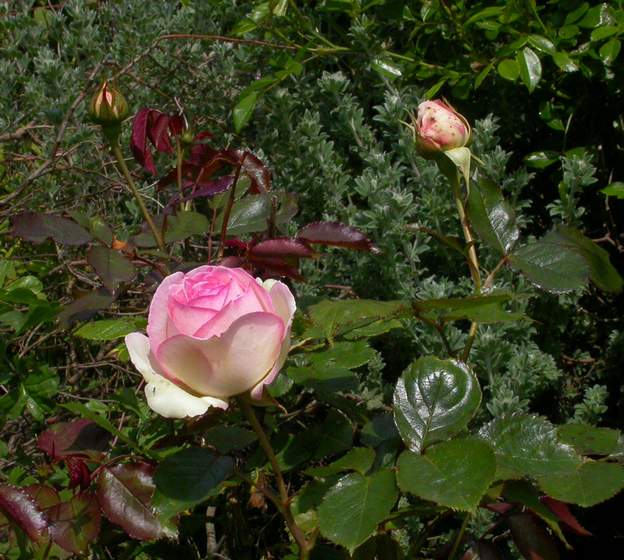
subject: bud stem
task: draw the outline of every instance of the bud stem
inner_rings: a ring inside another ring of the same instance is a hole
[[[117,162],[118,166],[128,185],[157,243],[160,250],[164,252],[166,250],[163,237],[161,232],[156,226],[132,177],[127,167],[119,144],[118,139],[113,139],[110,143],[113,154]]]

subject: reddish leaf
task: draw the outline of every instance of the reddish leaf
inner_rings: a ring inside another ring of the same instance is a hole
[[[152,511],[151,502],[155,489],[153,478],[153,467],[146,463],[130,463],[103,469],[98,478],[98,487],[97,494],[100,506],[105,516],[112,522],[122,527],[131,537],[141,540],[153,540],[165,535],[164,529],[159,520]]]
[[[80,487],[81,490],[85,490],[90,486],[91,480],[91,473],[84,459],[77,457],[69,456],[71,457],[66,457],[65,462],[69,471],[70,479],[69,488]]]
[[[177,204],[198,198],[210,197],[228,190],[232,186],[235,177],[232,175],[226,175],[203,183],[190,194],[181,198],[180,195],[174,195],[167,205],[167,209]],[[196,186],[189,182],[186,186],[192,185]]]
[[[60,497],[56,489],[50,486],[42,484],[34,484],[23,488],[23,489],[37,504],[39,508],[43,511],[59,503],[60,503]]]
[[[505,502],[495,502],[489,503],[484,505],[483,507],[497,513],[501,514],[501,515],[506,513],[514,507],[510,504]]]
[[[143,108],[138,111],[133,120],[131,139],[130,147],[136,161],[152,174],[156,175],[156,170],[153,159],[152,153],[147,144],[148,137],[147,134],[147,129],[151,110],[147,108]]]
[[[82,245],[91,240],[91,236],[86,230],[76,223],[71,220],[58,216],[50,214],[40,214],[32,212],[25,212],[11,217],[13,234],[27,240],[38,244],[48,239],[52,239],[57,242],[63,245]]]
[[[298,239],[288,238],[276,238],[262,241],[252,247],[249,252],[252,259],[256,257],[264,258],[265,257],[286,257],[309,258],[314,256],[314,251],[304,242]]]
[[[90,543],[96,539],[100,532],[101,518],[98,501],[93,494],[83,493],[74,496],[70,501],[57,504],[48,510],[48,515],[50,522],[49,532],[54,542],[67,551],[76,554],[82,554],[86,552]]]
[[[131,261],[116,250],[100,246],[95,246],[90,248],[87,254],[87,261],[94,269],[103,282],[104,286],[112,291],[116,290],[120,284],[131,281],[136,275],[136,270]]]
[[[157,113],[156,111],[152,111],[148,120],[147,133],[150,140],[156,149],[157,151],[170,154],[174,152],[169,137],[169,129],[170,117],[163,113]]]
[[[487,541],[480,541],[475,544],[462,556],[461,560],[504,560],[505,557],[501,551],[493,544]]]
[[[114,298],[108,290],[102,288],[88,293],[65,306],[58,316],[59,321],[62,326],[66,327],[72,322],[76,320],[86,320],[100,310],[108,308],[113,302]]]
[[[269,191],[271,187],[271,174],[269,170],[258,157],[249,151],[235,150],[236,153],[242,163],[244,173],[251,179],[252,185],[251,192],[255,192],[260,193]]]
[[[507,519],[514,542],[525,559],[530,560],[559,560],[559,554],[556,546],[544,527],[538,523],[532,515],[527,513],[524,513],[511,516]]]
[[[543,496],[539,499],[564,523],[574,532],[582,536],[592,536],[592,533],[590,532],[581,525],[571,512],[567,504],[548,496]]]
[[[110,434],[90,420],[86,419],[78,419],[65,423],[59,423],[40,434],[37,444],[40,449],[56,460],[71,456],[97,457],[100,452],[107,450]]]
[[[335,222],[315,222],[305,226],[298,232],[297,237],[311,243],[316,243],[324,245],[345,247],[357,250],[368,251],[375,253],[379,252],[376,246],[359,230],[350,226]]]
[[[36,542],[40,542],[46,538],[48,525],[47,519],[34,500],[25,489],[6,485],[0,485],[0,512],[3,513],[26,533],[30,539]]]

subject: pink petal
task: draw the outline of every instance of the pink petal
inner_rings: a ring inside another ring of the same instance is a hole
[[[205,339],[215,336],[219,336],[223,333],[239,318],[247,314],[267,311],[261,304],[253,292],[248,291],[248,293],[229,303],[222,309],[211,317],[204,316],[204,323],[198,327],[194,333],[190,333],[195,337]]]
[[[225,398],[248,391],[270,372],[279,356],[285,329],[285,325],[281,318],[274,314],[263,312],[258,312],[245,315],[236,320],[222,336],[203,339],[192,338],[182,335],[175,336],[162,343],[156,354],[158,362],[169,377],[178,379],[188,387],[199,394],[219,398]]]
[[[160,344],[167,338],[178,333],[173,327],[169,318],[168,307],[169,291],[175,286],[182,283],[185,275],[181,272],[178,272],[166,277],[157,288],[150,305],[148,318],[147,333],[150,340],[150,344],[153,350],[157,349]]]

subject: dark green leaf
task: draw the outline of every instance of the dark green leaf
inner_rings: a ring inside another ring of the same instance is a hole
[[[582,424],[567,424],[558,427],[557,432],[559,440],[574,447],[580,453],[584,455],[609,455],[615,451],[620,436],[620,432],[616,430],[607,428],[598,428],[593,426]]]
[[[600,190],[608,196],[613,196],[619,199],[624,199],[624,182],[613,182],[606,187]]]
[[[402,375],[395,388],[393,402],[395,421],[402,438],[410,450],[419,452],[432,443],[446,439],[464,429],[477,410],[481,401],[481,392],[478,381],[466,364],[453,360],[442,360],[432,356],[420,358],[411,364]]]
[[[204,432],[203,437],[205,444],[214,447],[219,453],[224,454],[247,447],[257,439],[255,434],[250,430],[237,426],[228,426],[220,425],[211,428]]]
[[[477,182],[471,185],[468,202],[470,220],[472,225],[480,237],[487,243],[503,255],[507,255],[513,248],[519,237],[519,230],[516,224],[515,212],[505,199],[499,187],[494,182],[482,176]]]
[[[389,514],[398,496],[393,472],[389,470],[381,470],[370,476],[366,477],[358,473],[352,473],[343,477],[325,495],[318,511],[321,533],[328,539],[347,548],[351,553],[374,533],[377,527]]]
[[[82,245],[91,240],[91,235],[83,228],[71,220],[58,216],[50,214],[39,214],[32,212],[26,212],[12,216],[13,234],[31,242],[37,243],[41,243],[47,239],[52,239],[58,243],[64,245]]]
[[[563,476],[574,471],[580,463],[580,459],[570,446],[558,442],[555,427],[546,419],[538,416],[528,415],[517,415],[493,420],[481,429],[480,435],[494,447],[497,460],[497,479],[520,478],[524,476],[538,477],[559,474]]]
[[[99,503],[93,494],[82,493],[75,495],[70,501],[57,504],[47,510],[47,515],[50,521],[49,533],[52,539],[65,550],[74,554],[83,554],[87,552],[90,544],[99,536],[101,516]]]
[[[539,479],[540,488],[550,496],[564,502],[577,504],[586,507],[595,505],[612,497],[624,488],[624,468],[617,464],[588,461],[579,465],[571,472],[547,474]]]
[[[232,114],[234,127],[236,134],[240,133],[247,124],[251,118],[256,105],[261,93],[262,92],[256,90],[247,93],[244,97],[239,98],[234,108]]]
[[[179,211],[176,215],[168,217],[165,239],[166,242],[182,241],[194,235],[199,235],[207,233],[210,228],[210,222],[206,216],[197,212],[191,211]]]
[[[496,458],[490,446],[478,440],[472,439],[457,439],[451,441],[440,443],[428,448],[425,454],[418,454],[408,451],[402,453],[397,464],[397,479],[400,490],[450,508],[467,511],[474,511],[496,475]]]
[[[375,456],[374,449],[368,448],[357,447],[352,449],[345,455],[327,466],[321,467],[308,468],[304,473],[312,476],[321,477],[325,477],[345,471],[354,470],[364,475],[371,469]]]

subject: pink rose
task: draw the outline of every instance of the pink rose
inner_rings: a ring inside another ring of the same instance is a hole
[[[293,296],[287,286],[275,280],[257,281],[243,269],[218,266],[202,266],[187,273],[177,272],[165,278],[156,291],[149,309],[147,337],[140,333],[130,333],[125,339],[132,362],[146,380],[145,389],[148,405],[161,416],[178,418],[203,414],[210,407],[227,408],[227,398],[250,391],[253,398],[261,399],[264,385],[271,383],[279,373],[289,350],[291,325],[296,306]]]
[[[422,102],[418,107],[417,116],[414,122],[414,127],[416,147],[420,154],[425,157],[429,157],[437,153],[463,147],[469,142],[471,132],[470,125],[464,117],[443,101],[439,100]]]

